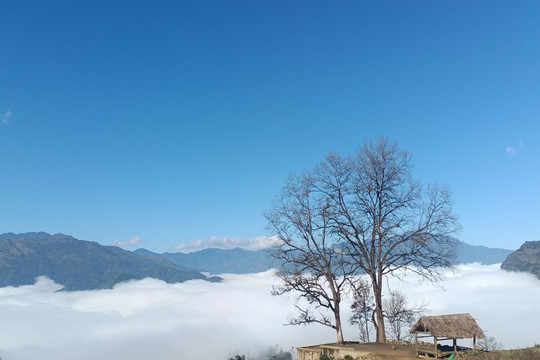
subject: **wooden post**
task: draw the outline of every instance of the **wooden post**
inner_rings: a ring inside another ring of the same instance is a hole
[[[439,358],[439,354],[437,344],[437,338],[438,337],[434,336],[435,353],[436,360],[437,359]]]
[[[457,339],[455,338],[453,338],[453,350],[455,354],[457,351]]]
[[[476,339],[476,335],[473,335],[473,350],[475,351],[477,350]]]
[[[419,352],[418,351],[419,346],[418,341],[418,332],[415,332],[415,344],[416,356],[418,357]]]

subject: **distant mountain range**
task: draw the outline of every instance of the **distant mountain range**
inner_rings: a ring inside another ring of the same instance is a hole
[[[83,290],[112,288],[115,284],[126,280],[139,279],[150,277],[173,283],[194,279],[202,279],[212,281],[220,281],[217,277],[210,278],[194,270],[180,266],[161,256],[149,256],[142,254],[138,254],[113,246],[103,246],[96,242],[78,240],[70,236],[61,234],[51,235],[43,232],[35,233],[14,234],[10,233],[0,235],[0,287],[34,284],[36,277],[44,275],[63,285],[65,290]]]
[[[207,249],[188,254],[182,253],[165,253],[163,254],[153,253],[145,249],[136,249],[134,253],[158,256],[162,256],[174,262],[175,264],[214,274],[227,273],[248,273],[265,271],[276,265],[269,250],[250,251],[236,248],[231,250],[211,249]],[[490,264],[502,263],[508,255],[512,253],[512,250],[501,249],[470,245],[462,242],[458,242],[456,264],[479,262],[477,263]]]
[[[496,248],[491,248],[484,246],[471,245],[460,241],[457,248],[457,263],[464,264],[476,262],[487,265],[492,264],[502,263],[506,258],[509,255],[514,251],[512,250]]]
[[[521,271],[530,272],[540,278],[540,241],[527,241],[517,250],[508,256],[501,266],[501,269],[509,271]]]
[[[220,281],[220,277],[208,277],[200,272],[207,272],[211,274],[232,273],[244,274],[266,271],[276,266],[269,250],[249,251],[238,248],[229,250],[207,249],[192,253],[154,253],[145,249],[139,249],[132,252],[113,246],[105,246],[95,242],[78,240],[68,235],[61,234],[51,235],[43,232],[18,234],[9,233],[0,235],[0,287],[33,284],[38,276],[46,276],[63,285],[65,290],[80,290],[112,288],[116,284],[123,281],[141,279],[150,277],[173,283],[194,279],[201,279],[211,281]],[[503,249],[494,249],[482,246],[475,246],[459,242],[457,250],[458,258],[456,263],[464,263],[479,262],[485,264],[502,263],[512,251]],[[526,269],[520,265],[518,269]]]
[[[269,250],[250,251],[237,248],[227,250],[210,248],[191,253],[165,253],[161,254],[153,253],[145,249],[139,249],[134,252],[138,254],[151,254],[155,256],[161,256],[173,262],[178,265],[213,274],[228,273],[235,273],[240,274],[261,272],[270,269],[274,266],[274,261]]]

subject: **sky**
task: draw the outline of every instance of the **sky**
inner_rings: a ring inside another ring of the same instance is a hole
[[[271,287],[280,281],[272,270],[263,273],[238,275],[224,274],[221,284],[197,280],[170,285],[153,278],[117,284],[113,289],[71,292],[57,291],[61,286],[44,277],[38,279],[35,285],[0,288],[0,315],[3,320],[0,329],[0,355],[5,360],[51,359],[66,358],[82,360],[101,358],[112,358],[120,360],[141,360],[150,358],[195,360],[203,357],[211,359],[227,359],[239,353],[260,360],[268,358],[257,356],[264,350],[276,345],[286,351],[294,347],[335,341],[335,330],[320,325],[300,326],[282,326],[293,313],[294,297],[275,297],[270,294]],[[504,272],[496,265],[469,264],[460,266],[455,273],[446,273],[440,287],[418,282],[418,278],[411,273],[402,281],[390,278],[390,286],[405,293],[410,306],[425,303],[430,310],[429,315],[469,312],[488,337],[492,337],[505,348],[531,347],[538,342],[538,320],[540,316],[540,280],[531,274]],[[344,324],[344,336],[347,341],[358,340],[358,329],[349,324],[351,294],[345,295],[342,302],[342,317]],[[473,346],[470,338],[458,341],[461,346]],[[510,325],[519,318],[519,331]]]
[[[516,250],[524,241],[539,240],[540,164],[540,1],[371,2],[367,1],[210,1],[140,2],[130,1],[4,1],[0,4],[0,167],[0,233],[39,231],[68,234],[80,239],[156,251],[195,250],[209,246],[259,248],[268,232],[264,215],[289,175],[309,169],[332,151],[344,155],[354,154],[363,143],[385,136],[413,155],[414,175],[425,183],[447,184],[453,192],[455,209],[463,229],[457,238],[468,243]]]

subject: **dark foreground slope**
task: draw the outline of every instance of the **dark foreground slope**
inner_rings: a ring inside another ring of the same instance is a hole
[[[0,235],[0,287],[33,284],[36,277],[44,275],[63,285],[65,290],[82,290],[112,288],[118,282],[135,279],[150,277],[173,283],[194,279],[202,279],[215,281],[219,278],[208,278],[199,272],[179,266],[162,257],[155,257],[138,254],[112,246],[103,246],[96,242],[78,240],[70,236],[61,234],[52,235],[41,232],[35,233],[14,234],[10,233]]]
[[[540,278],[540,241],[527,241],[517,250],[508,256],[501,266],[502,270],[513,271],[519,271],[530,272]]]

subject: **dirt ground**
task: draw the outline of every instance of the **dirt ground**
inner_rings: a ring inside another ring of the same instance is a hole
[[[362,352],[368,352],[373,354],[377,359],[384,360],[417,360],[415,347],[411,346],[403,345],[398,345],[373,343],[361,343],[357,344],[350,344],[344,345],[349,348],[352,347]]]

